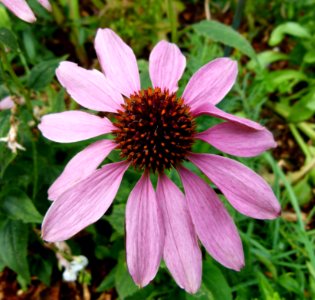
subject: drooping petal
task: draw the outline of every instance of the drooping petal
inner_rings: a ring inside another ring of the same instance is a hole
[[[162,90],[167,89],[172,93],[177,91],[178,87],[178,82],[182,75],[186,66],[186,59],[178,47],[174,44],[170,43],[166,41],[160,41],[153,49],[150,55],[149,62],[149,70],[152,83],[154,87],[158,87],[162,89]]]
[[[115,32],[109,29],[98,29],[95,41],[95,48],[103,71],[106,76],[112,83],[117,90],[127,97],[140,90],[140,78],[136,58],[131,48],[126,44],[123,41]]]
[[[164,233],[161,213],[157,204],[156,196],[148,173],[145,172],[132,191],[128,199],[126,209],[126,240],[127,262],[129,271],[135,283],[141,287],[146,286],[155,276],[158,270],[162,254],[164,242]]]
[[[194,116],[197,117],[201,115],[208,115],[212,116],[241,125],[257,130],[264,130],[265,128],[261,125],[251,120],[236,116],[225,112],[220,109],[209,103],[206,103],[201,106],[195,111],[194,112]]]
[[[52,9],[51,5],[48,0],[38,0],[38,1],[43,7],[49,11],[53,10]]]
[[[42,235],[44,240],[51,242],[63,241],[68,239],[89,225],[97,221],[107,210],[115,197],[121,182],[123,176],[129,165],[125,162],[108,164],[93,173],[88,177],[81,181],[61,195],[58,199],[54,201],[45,216],[42,227]]]
[[[29,22],[31,23],[36,21],[36,18],[33,12],[25,0],[1,0],[0,2],[1,2],[14,14],[19,18],[27,22]]]
[[[190,214],[198,236],[203,245],[212,257],[226,267],[239,271],[244,265],[244,257],[242,243],[235,224],[222,203],[216,194],[209,185],[196,175],[188,170],[182,167],[179,171],[183,184]]]
[[[234,83],[236,79],[238,70],[237,69],[237,63],[229,58],[219,58],[210,62],[201,68],[192,76],[187,85],[182,96],[186,104],[191,107],[191,112],[194,114],[199,107],[205,103],[210,103],[214,105],[220,102],[230,90]]]
[[[279,216],[281,208],[272,190],[265,180],[253,171],[239,162],[220,156],[208,154],[191,154],[188,158],[221,190],[233,207],[243,214],[258,219],[273,219]]]
[[[11,97],[9,96],[6,97],[1,100],[0,101],[0,111],[3,110],[11,109],[14,105],[14,103]]]
[[[122,95],[111,86],[108,80],[102,73],[96,70],[87,70],[78,66],[77,64],[66,61],[60,64],[56,71],[56,74],[59,81],[66,89],[73,99],[81,105],[87,108],[98,111],[115,112],[119,109],[124,102]]]
[[[57,142],[66,143],[75,142],[87,139],[108,133],[115,129],[112,123],[106,117],[102,118],[85,112],[79,111],[67,111],[59,113],[49,114],[42,117],[41,122],[38,126],[44,136],[49,139]]]
[[[165,232],[165,241],[163,255],[167,266],[178,285],[190,293],[194,293],[199,289],[201,281],[202,265],[202,258],[195,231],[188,211],[185,197],[175,184],[164,175],[160,175],[159,178],[157,188],[157,198],[162,210]]]
[[[274,140],[272,133],[266,129],[260,130],[251,129],[251,128],[231,122],[224,122],[213,127],[203,132],[199,133],[194,137],[208,143],[213,146],[222,151],[229,154],[238,156],[247,157],[256,156],[269,149],[278,146]]]
[[[117,145],[117,144],[110,140],[100,140],[90,145],[73,157],[66,166],[64,170],[58,178],[54,182],[51,186],[48,191],[48,198],[51,200],[56,200],[60,195],[80,181],[86,178],[94,172],[100,164],[107,156]]]

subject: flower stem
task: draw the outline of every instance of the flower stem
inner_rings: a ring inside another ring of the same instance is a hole
[[[304,140],[297,129],[295,125],[291,123],[290,125],[289,123],[289,127],[291,131],[291,132],[295,139],[297,143],[301,149],[305,156],[307,161],[311,160],[312,156],[310,152],[308,147],[304,141]]]
[[[233,18],[232,28],[235,30],[237,30],[239,27],[241,22],[243,11],[245,7],[245,0],[238,0],[235,14]],[[225,57],[229,57],[231,55],[232,49],[231,47],[226,46],[224,50],[224,55]]]
[[[172,0],[167,0],[167,9],[168,17],[170,22],[171,30],[171,38],[173,43],[176,43],[177,41],[177,33],[176,18],[174,6],[174,4]]]

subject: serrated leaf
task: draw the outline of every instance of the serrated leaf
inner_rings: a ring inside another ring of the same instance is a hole
[[[270,46],[274,46],[280,43],[283,39],[286,34],[300,38],[311,38],[311,35],[307,28],[304,27],[298,23],[292,22],[287,22],[285,23],[280,25],[275,28],[272,32],[269,40],[269,44]]]
[[[0,211],[8,216],[9,218],[22,221],[26,223],[41,223],[42,217],[35,207],[32,201],[23,191],[16,189],[6,189],[0,193]]]
[[[37,65],[32,69],[28,78],[27,85],[30,88],[37,90],[39,90],[47,86],[53,79],[55,75],[55,71],[59,64],[59,60],[54,59],[52,60],[42,62]]]
[[[0,28],[0,43],[5,47],[11,50],[12,51],[17,51],[18,49],[18,44],[16,39],[14,35],[9,29],[5,28]]]
[[[14,271],[21,277],[26,284],[30,284],[30,274],[27,259],[28,230],[28,228],[23,222],[10,220],[0,229],[0,258],[3,263],[8,267]]]
[[[211,21],[205,20],[192,26],[198,34],[206,36],[215,41],[223,44],[237,49],[246,55],[255,60],[256,54],[250,43],[240,34],[229,26],[223,24],[216,21]]]
[[[230,287],[227,282],[223,274],[218,267],[214,265],[211,261],[210,261],[205,260],[203,264],[203,284],[206,289],[210,291],[213,296],[213,299],[217,299],[232,300],[232,295]]]

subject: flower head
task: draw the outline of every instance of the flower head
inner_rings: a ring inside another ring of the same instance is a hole
[[[14,14],[19,18],[27,22],[31,23],[36,21],[36,18],[33,12],[25,0],[0,0],[0,4],[1,2],[5,6]],[[38,0],[38,1],[43,7],[49,11],[51,11],[51,6],[48,0]]]
[[[48,190],[49,198],[54,201],[46,215],[42,227],[43,239],[53,242],[67,239],[102,217],[114,199],[126,170],[131,166],[144,172],[129,195],[126,208],[126,241],[128,269],[136,284],[144,287],[155,277],[162,257],[178,285],[191,293],[197,292],[201,281],[202,259],[198,239],[213,258],[228,268],[240,270],[244,264],[242,244],[234,222],[213,189],[202,179],[182,165],[185,160],[192,162],[221,190],[233,207],[243,214],[260,219],[273,219],[279,215],[280,207],[270,187],[261,177],[245,166],[231,159],[217,155],[192,153],[192,146],[197,138],[228,154],[248,157],[257,155],[276,145],[272,135],[266,128],[252,121],[228,114],[216,107],[233,86],[237,75],[237,63],[229,58],[220,58],[206,64],[193,75],[181,96],[177,96],[178,83],[186,66],[186,60],[176,45],[165,41],[159,42],[152,51],[148,62],[152,87],[141,91],[137,62],[133,51],[111,29],[99,29],[95,41],[95,48],[104,73],[94,70],[86,70],[70,62],[62,62],[56,71],[58,79],[72,97],[81,105],[89,109],[113,113],[114,121],[81,111],[70,111],[44,116],[39,127],[45,137],[57,142],[74,142],[109,133],[113,134],[114,140],[103,139],[93,143],[72,158],[60,176]],[[197,134],[195,123],[200,114],[225,120],[226,121]],[[122,162],[105,164],[102,168],[97,168],[113,149],[120,150]],[[179,174],[184,188],[184,193],[168,178],[165,171],[174,167]],[[158,173],[158,183],[155,191],[150,179],[150,172]]]

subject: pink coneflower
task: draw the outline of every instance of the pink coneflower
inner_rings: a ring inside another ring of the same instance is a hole
[[[31,23],[36,21],[36,18],[33,12],[25,0],[0,0],[0,4],[1,2],[5,6],[14,14],[19,18],[27,22]],[[51,6],[48,0],[38,0],[38,1],[43,7],[49,11],[51,11]]]
[[[109,133],[114,136],[114,140],[102,139],[92,144],[72,158],[60,176],[49,189],[49,199],[54,200],[44,219],[42,230],[44,239],[51,242],[66,240],[103,216],[115,197],[125,171],[132,166],[144,173],[129,195],[126,208],[126,248],[128,269],[136,285],[145,286],[155,277],[162,257],[178,285],[193,294],[200,287],[202,268],[202,258],[198,238],[211,256],[227,268],[240,270],[244,264],[242,244],[234,222],[212,188],[203,180],[182,165],[185,160],[191,161],[215,184],[238,211],[248,216],[260,219],[273,219],[279,215],[280,207],[269,185],[257,174],[245,166],[231,159],[217,155],[192,153],[192,146],[197,138],[228,154],[248,157],[257,155],[275,145],[272,135],[266,128],[252,121],[228,114],[216,107],[233,86],[237,75],[237,63],[229,58],[220,58],[210,62],[198,70],[191,78],[181,98],[176,95],[177,85],[185,69],[186,61],[177,45],[164,41],[159,42],[153,49],[149,59],[149,66],[152,88],[141,90],[136,58],[132,50],[111,29],[98,29],[95,46],[104,74],[96,70],[86,70],[71,62],[62,62],[56,72],[60,82],[80,105],[93,110],[113,113],[116,119],[113,123],[107,118],[80,111],[69,111],[44,116],[39,127],[45,137],[57,142],[74,142]],[[196,132],[195,120],[200,114],[222,119],[226,121],[200,133]],[[107,164],[97,170],[97,168],[113,149],[119,149],[123,161]],[[175,167],[181,178],[185,194],[167,177],[165,171]],[[150,172],[159,173],[156,192],[150,180]]]

